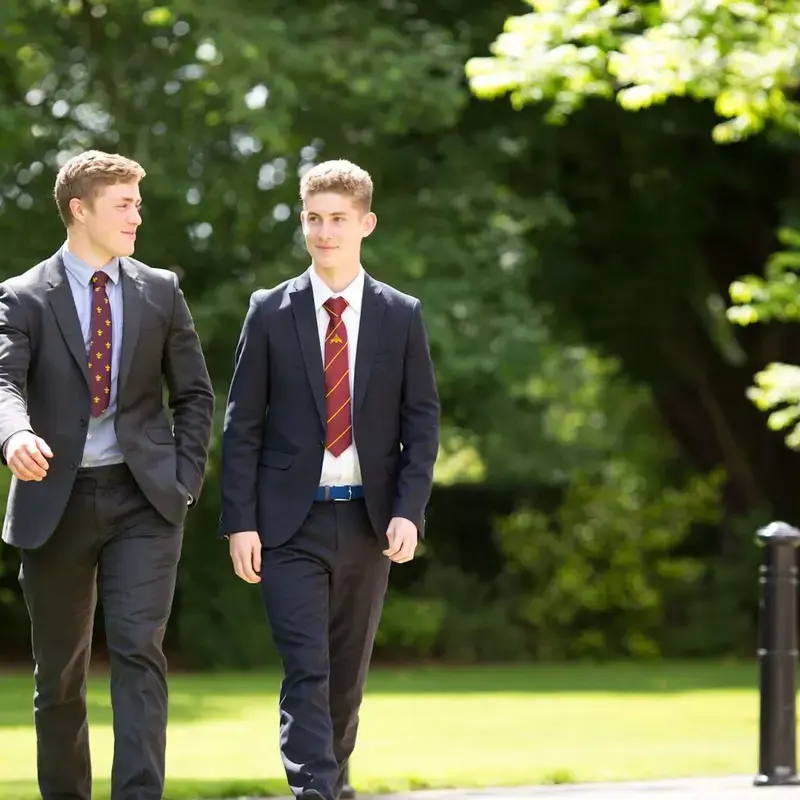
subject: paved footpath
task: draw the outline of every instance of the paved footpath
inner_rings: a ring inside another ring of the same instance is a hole
[[[533,800],[782,800],[786,798],[800,799],[800,786],[784,787],[753,787],[753,776],[687,779],[626,783],[577,784],[499,789],[436,791],[422,791],[393,795],[390,800],[522,800],[527,797]]]
[[[681,779],[645,782],[585,784],[492,789],[452,790],[424,790],[384,796],[379,800],[524,800],[529,797],[533,800],[787,800],[793,798],[800,800],[800,786],[784,787],[754,787],[752,774],[737,777]],[[378,798],[359,792],[356,800],[378,800]]]

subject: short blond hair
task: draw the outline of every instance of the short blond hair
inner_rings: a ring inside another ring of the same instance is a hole
[[[331,192],[351,197],[356,202],[367,212],[371,209],[373,189],[373,183],[370,175],[366,170],[347,160],[340,159],[326,161],[314,166],[303,175],[300,184],[300,196],[304,204],[308,196],[325,192]]]
[[[137,183],[145,177],[146,173],[142,166],[137,162],[118,154],[112,154],[96,150],[89,150],[72,157],[66,161],[57,174],[54,190],[54,196],[60,216],[65,225],[69,226],[73,220],[70,202],[74,197],[90,204],[101,188],[122,183]]]

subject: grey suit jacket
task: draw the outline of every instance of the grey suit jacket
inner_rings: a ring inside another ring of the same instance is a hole
[[[117,392],[116,435],[126,463],[144,494],[161,516],[176,525],[183,524],[189,497],[195,502],[200,495],[211,438],[214,394],[191,315],[174,273],[149,267],[133,259],[123,258],[121,264],[124,324]],[[15,432],[28,429],[45,440],[54,453],[46,479],[40,482],[12,480],[2,534],[4,542],[32,550],[46,542],[58,525],[70,495],[85,445],[90,408],[90,390],[86,351],[75,305],[59,253],[25,273],[0,283],[0,446]],[[163,380],[169,391],[172,425],[164,406]]]

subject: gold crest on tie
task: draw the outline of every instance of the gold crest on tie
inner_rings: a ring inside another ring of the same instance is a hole
[[[331,343],[336,344],[341,344],[343,340],[341,338],[338,334],[334,334],[334,335],[330,340]]]

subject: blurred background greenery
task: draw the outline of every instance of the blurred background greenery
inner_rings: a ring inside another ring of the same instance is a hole
[[[516,0],[337,0],[173,0],[3,0],[0,17],[0,278],[22,272],[57,249],[64,236],[51,196],[55,171],[67,156],[90,147],[122,152],[146,166],[144,221],[137,257],[179,273],[204,346],[222,414],[236,340],[251,291],[297,274],[308,265],[297,225],[299,174],[316,160],[343,157],[361,163],[374,176],[379,227],[367,244],[363,262],[370,273],[422,298],[443,403],[443,439],[423,556],[393,574],[375,659],[394,663],[733,656],[754,654],[757,604],[757,526],[772,518],[800,521],[794,428],[800,384],[791,363],[800,351],[796,281],[800,166],[797,1],[523,2]],[[216,540],[219,423],[204,493],[188,520],[178,594],[168,636],[174,666],[190,669],[240,669],[274,663],[258,593],[233,577],[225,545]],[[0,646],[5,660],[28,662],[27,618],[16,583],[17,554],[0,549]]]

